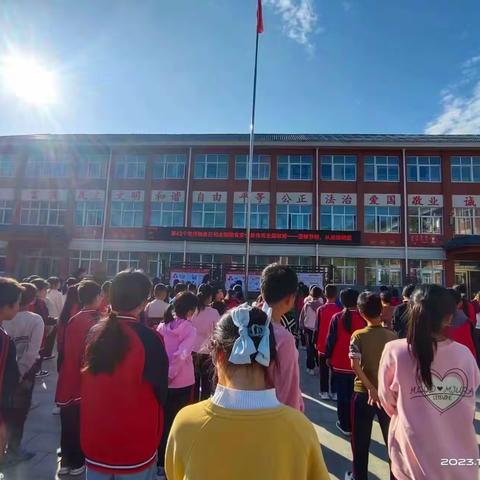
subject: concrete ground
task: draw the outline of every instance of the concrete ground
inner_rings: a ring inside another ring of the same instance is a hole
[[[60,418],[51,414],[55,390],[56,380],[55,360],[44,362],[44,368],[50,371],[50,376],[38,381],[34,391],[33,404],[38,406],[31,411],[27,420],[24,438],[24,446],[27,450],[37,453],[33,459],[14,468],[3,470],[4,480],[51,480],[59,478],[65,480],[72,478],[83,480],[83,476],[75,477],[56,476],[58,458],[56,452],[59,445]],[[335,403],[328,401],[321,401],[318,396],[319,386],[318,375],[314,376],[306,375],[304,365],[304,351],[301,351],[302,390],[304,394],[306,414],[315,426],[327,465],[332,479],[343,480],[345,471],[351,470],[351,449],[349,440],[342,436],[335,427],[336,417]],[[389,478],[386,451],[378,425],[375,421],[371,445],[369,465],[370,474],[369,478],[373,480],[383,480]],[[477,411],[476,418],[476,424],[477,434],[480,434],[480,416]]]

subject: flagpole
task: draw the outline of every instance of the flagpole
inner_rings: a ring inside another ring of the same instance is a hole
[[[247,298],[248,296],[249,261],[250,253],[251,211],[251,200],[253,179],[252,179],[254,143],[255,127],[255,117],[256,95],[257,73],[258,48],[259,42],[259,31],[258,24],[257,22],[255,57],[254,67],[253,88],[252,110],[251,115],[249,152],[247,168],[248,176],[247,201],[246,228],[245,262],[245,278],[244,287]]]

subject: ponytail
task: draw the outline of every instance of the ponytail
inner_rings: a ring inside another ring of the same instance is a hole
[[[173,321],[175,317],[174,316],[174,309],[173,304],[170,304],[166,311],[165,311],[163,323],[167,324]]]
[[[129,348],[129,338],[122,328],[117,317],[117,312],[111,311],[108,317],[100,322],[93,330],[93,339],[87,345],[85,359],[85,370],[94,375],[102,373],[112,374],[117,366],[122,362],[126,355]]]
[[[350,309],[356,308],[357,304],[357,300],[359,295],[358,291],[354,289],[345,289],[340,292],[340,299],[342,304],[344,308],[342,318],[344,328],[351,334],[352,322],[352,314]]]
[[[347,308],[346,307],[343,311],[342,319],[344,328],[350,333],[353,333],[351,332],[352,324],[352,315],[351,311]]]
[[[206,284],[203,284],[199,286],[197,295],[198,301],[198,306],[197,308],[199,312],[204,310],[206,307],[208,302],[210,304],[213,297],[213,290],[210,285]]]

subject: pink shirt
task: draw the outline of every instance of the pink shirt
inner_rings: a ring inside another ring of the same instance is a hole
[[[196,330],[196,337],[193,346],[193,352],[204,354],[208,354],[208,342],[212,333],[213,333],[215,327],[220,318],[220,316],[217,310],[208,306],[203,309],[204,310],[198,312],[193,316],[191,321]]]
[[[300,388],[300,378],[298,358],[298,352],[293,335],[280,324],[272,322],[276,345],[276,360],[270,364],[267,372],[268,380],[273,387],[275,387],[277,397],[280,402],[303,412],[304,410],[304,404]]]
[[[378,391],[383,407],[391,417],[388,443],[389,455],[392,462],[392,472],[398,480],[452,480],[478,480],[478,467],[476,463],[479,453],[474,426],[475,405],[476,401],[475,394],[480,382],[480,375],[474,358],[466,347],[450,340],[439,342],[431,368],[433,384],[433,391],[429,391],[416,377],[416,361],[409,352],[406,340],[402,339],[387,343],[382,354],[379,371],[379,386]],[[475,459],[475,466],[453,466],[441,459]]]

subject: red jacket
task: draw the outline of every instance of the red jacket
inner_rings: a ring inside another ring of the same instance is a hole
[[[353,373],[349,356],[348,357],[351,334],[355,331],[366,327],[366,322],[357,311],[351,311],[351,327],[350,331],[345,330],[343,319],[344,313],[343,311],[333,316],[330,325],[327,339],[325,356],[330,359],[331,366],[336,373]]]
[[[59,320],[57,331],[57,340],[58,362],[59,366],[63,360],[64,349],[65,335],[66,327],[68,323],[65,323]],[[73,305],[71,310],[69,314],[69,321],[73,317],[80,311],[78,305]]]
[[[476,357],[476,351],[472,335],[472,327],[470,319],[464,314],[463,310],[458,310],[455,315],[452,321],[452,324],[444,329],[445,336],[469,348],[475,359]]]
[[[341,312],[341,308],[334,302],[330,303],[329,302],[318,308],[317,313],[317,331],[316,348],[320,355],[325,355],[326,341],[330,325],[331,320],[334,315]]]
[[[118,316],[119,326],[129,338],[129,348],[125,357],[116,367],[112,374],[102,373],[95,375],[89,372],[82,372],[81,395],[81,444],[88,468],[107,474],[130,474],[146,470],[156,461],[158,448],[163,430],[163,408],[166,398],[168,386],[168,361],[162,340],[157,333],[130,316]],[[92,331],[92,339],[96,336],[95,327]]]
[[[63,358],[60,367],[55,399],[56,404],[60,407],[64,407],[71,404],[79,403],[80,399],[81,379],[81,370],[83,366],[86,342],[89,331],[97,322],[99,318],[99,312],[95,310],[82,309],[79,313],[72,317],[66,325],[64,331]]]

